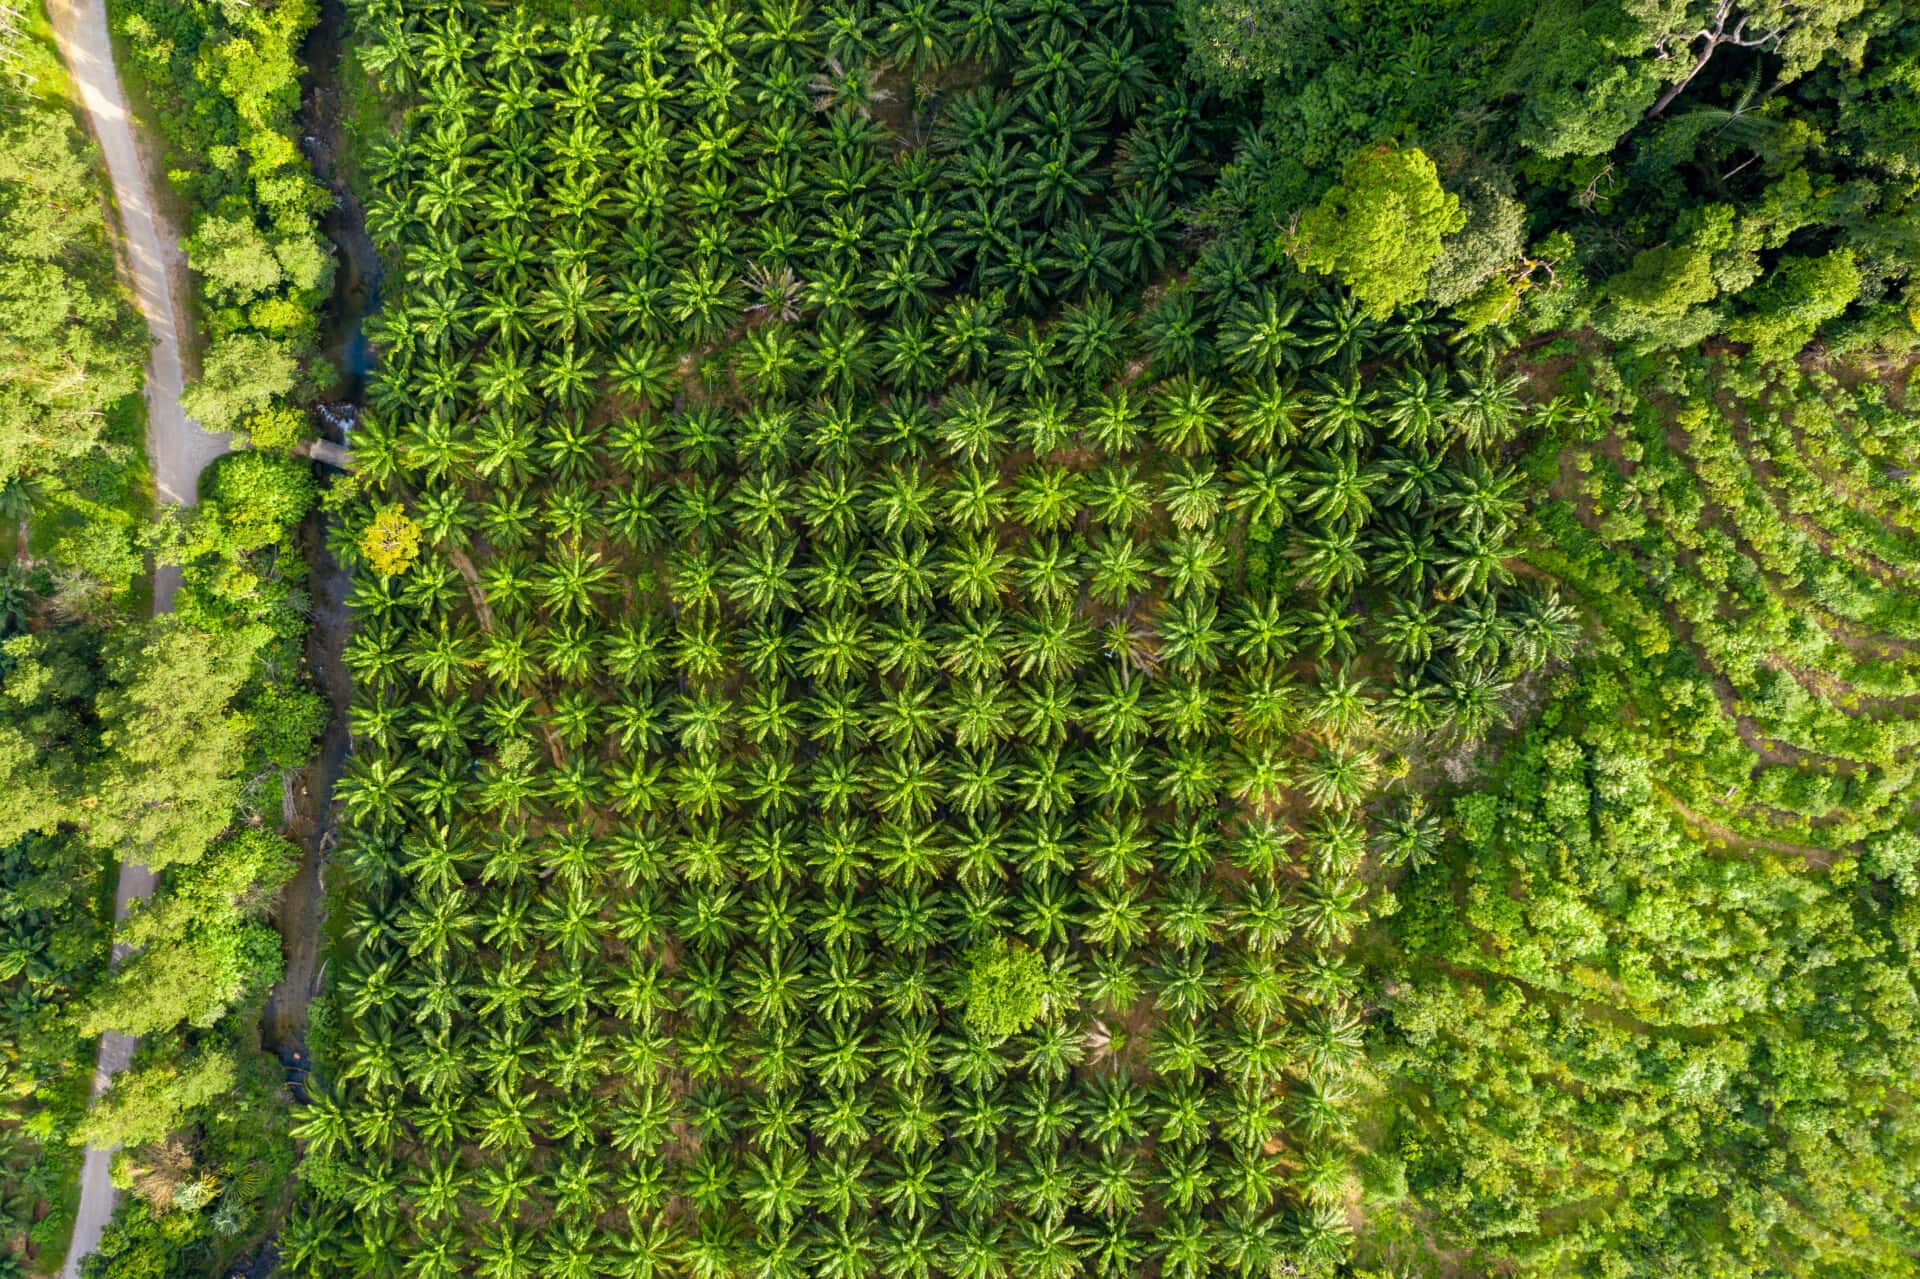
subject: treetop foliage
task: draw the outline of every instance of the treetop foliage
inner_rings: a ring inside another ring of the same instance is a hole
[[[1458,197],[1442,189],[1434,162],[1419,150],[1380,144],[1355,153],[1344,166],[1342,180],[1302,215],[1286,238],[1285,251],[1305,270],[1337,275],[1374,318],[1383,318],[1426,297],[1428,275],[1443,256],[1443,240],[1466,227],[1467,217]]]
[[[1035,1025],[1045,1014],[1048,1001],[1048,982],[1043,957],[1031,948],[1003,940],[976,948],[970,955],[966,987],[966,1017],[968,1024],[992,1041],[1004,1040]]]
[[[25,477],[49,477],[101,448],[107,409],[139,388],[145,338],[138,316],[117,283],[102,199],[93,178],[89,147],[66,108],[33,100],[10,73],[0,82],[0,488],[17,484]]]
[[[1228,176],[1209,197],[1208,222],[1261,239],[1318,209],[1340,167],[1386,138],[1434,157],[1442,186],[1472,207],[1483,182],[1509,191],[1526,211],[1526,238],[1461,238],[1450,273],[1479,279],[1483,293],[1462,310],[1492,305],[1504,320],[1546,332],[1590,322],[1616,340],[1647,349],[1686,349],[1714,334],[1754,346],[1768,359],[1786,358],[1818,335],[1843,346],[1905,351],[1915,339],[1906,319],[1919,156],[1912,135],[1915,12],[1908,0],[1811,4],[1788,0],[1680,0],[1674,3],[1572,0],[1530,6],[1487,0],[1355,5],[1338,0],[1215,3],[1187,0],[1180,6],[1196,73],[1240,100],[1254,118]],[[1801,259],[1827,262],[1828,280],[1762,289],[1757,282]],[[1703,255],[1742,259],[1751,269],[1715,275],[1706,292]],[[1850,252],[1860,286],[1842,302],[1837,252]],[[1823,301],[1805,310],[1799,291],[1812,288]],[[1528,296],[1497,296],[1499,279]]]

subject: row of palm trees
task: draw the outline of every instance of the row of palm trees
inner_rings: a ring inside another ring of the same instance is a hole
[[[641,343],[601,359],[564,348],[546,353],[497,336],[480,358],[412,354],[423,317],[401,302],[370,333],[395,352],[378,387],[377,446],[408,454],[374,459],[388,471],[403,460],[432,475],[475,466],[505,448],[501,465],[568,478],[602,455],[636,477],[656,468],[712,473],[724,463],[776,467],[802,460],[818,464],[877,458],[899,465],[935,460],[956,466],[1014,454],[1044,460],[1091,450],[1120,455],[1153,446],[1200,464],[1272,465],[1295,453],[1302,471],[1377,452],[1390,470],[1441,469],[1458,451],[1462,460],[1510,440],[1527,419],[1513,379],[1408,365],[1393,370],[1380,387],[1352,371],[1336,377],[1320,371],[1303,384],[1285,373],[1242,385],[1185,372],[1146,387],[1134,383],[1083,395],[1057,382],[1052,370],[1068,361],[1110,368],[1119,352],[1051,346],[1052,332],[980,350],[977,367],[1005,374],[998,380],[961,381],[938,399],[922,400],[911,380],[919,375],[890,358],[885,332],[823,329],[822,342],[844,343],[846,352],[811,353],[787,334],[794,326],[771,322],[747,333],[721,383],[749,406],[740,414],[712,402],[690,404],[663,419],[634,414],[609,423],[589,417],[605,385],[644,404],[670,401],[678,385],[677,365]],[[943,317],[940,333],[922,345],[950,379],[974,361]],[[803,386],[828,392],[802,401],[790,393]]]
[[[1216,129],[1213,115],[1173,75],[1164,9],[1118,6],[1108,21],[1080,30],[1089,13],[1060,14],[1007,26],[1005,48],[969,74],[991,73],[988,83],[952,94],[901,66],[876,63],[875,25],[850,6],[835,35],[781,5],[767,5],[750,22],[731,12],[700,37],[679,41],[645,23],[616,37],[592,18],[576,22],[564,42],[489,29],[454,11],[422,25],[393,5],[371,5],[362,22],[379,33],[361,57],[404,75],[416,49],[433,71],[415,136],[370,157],[369,176],[395,194],[368,224],[383,249],[405,249],[408,280],[431,287],[473,279],[502,289],[503,311],[570,337],[604,324],[616,304],[627,322],[708,339],[728,331],[746,308],[779,313],[802,306],[831,317],[877,306],[917,312],[952,284],[1001,294],[1029,314],[1053,299],[1137,287],[1166,262],[1175,203],[1196,191]],[[545,275],[538,298],[525,295],[542,248],[571,270]],[[617,279],[583,269],[597,255],[621,264]],[[909,98],[899,136],[883,120],[899,98]]]
[[[1348,1134],[1365,1071],[1359,975],[1342,951],[1363,922],[1369,868],[1430,861],[1442,836],[1435,816],[1390,792],[1423,741],[1487,729],[1513,676],[1566,651],[1573,619],[1554,597],[1512,577],[1516,481],[1498,453],[1531,418],[1518,385],[1424,316],[1383,324],[1337,296],[1299,302],[1248,245],[1182,254],[1173,209],[1200,189],[1218,126],[1169,64],[1163,5],[1027,2],[699,5],[674,22],[542,21],[460,0],[361,2],[362,62],[414,105],[369,172],[395,296],[369,330],[382,359],[355,451],[366,496],[335,534],[344,561],[375,506],[402,505],[426,547],[404,575],[356,574],[351,762],[341,782],[353,954],[334,971],[336,1037],[301,1125],[313,1193],[282,1245],[294,1273],[387,1275],[1254,1276],[1336,1260],[1348,1237]],[[967,1019],[972,953],[1002,942],[1037,956],[1046,996],[1028,1029],[992,1039]]]
[[[1269,1220],[1255,1214],[1228,1213],[1217,1224],[1197,1215],[1170,1213],[1152,1226],[1125,1221],[1093,1228],[1029,1221],[1013,1227],[991,1218],[973,1217],[932,1225],[777,1226],[758,1230],[716,1224],[682,1235],[657,1218],[616,1231],[574,1223],[500,1223],[473,1233],[446,1221],[407,1238],[393,1219],[351,1215],[341,1210],[297,1220],[278,1238],[284,1260],[295,1274],[327,1270],[378,1275],[405,1273],[437,1279],[473,1274],[489,1279],[557,1276],[563,1279],[664,1279],[673,1275],[717,1279],[745,1273],[776,1279],[862,1279],[876,1275],[950,1275],[970,1279],[1010,1275],[1025,1279],[1125,1278],[1151,1266],[1177,1279],[1219,1275],[1266,1275],[1279,1258],[1298,1269],[1302,1262],[1325,1269],[1346,1253],[1352,1229],[1340,1204],[1318,1205],[1283,1241]]]

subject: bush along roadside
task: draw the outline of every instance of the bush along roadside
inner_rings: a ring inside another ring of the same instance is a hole
[[[70,105],[71,85],[40,4],[12,5],[0,26],[0,245],[0,1276],[59,1262],[72,1226],[81,1152],[68,1140],[86,1105],[93,1047],[80,1036],[70,1009],[107,965],[111,908],[110,855],[87,841],[55,794],[73,798],[97,753],[101,725],[93,704],[112,628],[145,614],[142,541],[151,503],[144,467],[141,375],[146,333],[128,291],[117,281],[101,165]]]
[[[199,1275],[242,1247],[292,1165],[276,1065],[259,1053],[253,1028],[262,999],[282,970],[278,938],[264,920],[274,896],[298,864],[299,849],[279,834],[284,774],[307,760],[326,711],[304,678],[305,568],[294,538],[316,494],[307,464],[269,452],[229,454],[206,474],[202,503],[156,525],[160,559],[183,571],[174,613],[149,620],[126,608],[99,622],[64,617],[54,597],[29,593],[0,653],[0,1036],[7,1046],[4,1085],[19,1100],[3,1172],[10,1198],[40,1217],[20,1247],[57,1256],[70,1214],[74,1161],[82,1144],[124,1145],[114,1177],[129,1194],[90,1274]],[[83,1061],[108,1029],[140,1037],[133,1068],[88,1109]],[[113,935],[112,866],[120,858],[143,860],[161,873],[158,888]],[[113,940],[133,948],[117,969],[108,964]]]
[[[148,522],[143,493],[121,556],[81,555],[119,525],[91,517],[19,581],[17,621],[0,634],[0,907],[9,933],[32,937],[8,981],[34,991],[33,1014],[9,1032],[21,1058],[8,1085],[32,1090],[40,1077],[74,1081],[30,1106],[23,1127],[46,1156],[24,1174],[52,1203],[39,1251],[54,1256],[71,1214],[72,1167],[81,1144],[122,1145],[112,1175],[125,1196],[87,1275],[149,1276],[214,1274],[256,1236],[292,1166],[278,1065],[260,1052],[254,1024],[283,962],[268,910],[299,861],[299,848],[279,834],[285,773],[306,763],[326,714],[302,669],[308,607],[297,530],[316,497],[309,465],[288,455],[305,428],[302,406],[329,378],[313,354],[334,263],[315,221],[329,196],[311,180],[296,143],[300,42],[317,15],[311,2],[261,6],[110,0],[122,70],[164,139],[166,183],[178,197],[204,348],[182,406],[208,430],[233,433],[243,451],[224,457],[202,477],[200,505]],[[88,1107],[81,1061],[106,1029],[140,1037],[132,1067]],[[141,859],[161,873],[158,888],[117,931],[110,926],[113,863]],[[150,621],[135,589],[143,552],[183,573],[172,615]],[[134,948],[116,970],[107,960],[114,940]],[[72,561],[88,574],[55,571]]]
[[[76,1027],[89,1037],[111,1029],[141,1038],[133,1065],[79,1120],[73,1141],[125,1147],[114,1161],[114,1182],[127,1193],[87,1273],[92,1276],[184,1276],[214,1273],[245,1248],[274,1209],[294,1163],[278,1064],[260,1051],[256,1027],[264,998],[283,971],[279,937],[266,920],[273,901],[300,864],[300,848],[279,833],[286,776],[306,763],[326,719],[325,705],[305,679],[303,653],[308,607],[298,530],[317,495],[307,463],[257,449],[228,455],[207,472],[200,504],[162,524],[162,560],[180,565],[183,579],[172,615],[122,633],[108,671],[118,682],[99,696],[102,753],[77,804],[81,826],[95,843],[141,848],[162,875],[154,896],[137,905],[115,939],[136,948],[130,958],[92,983],[73,1010]]]
[[[318,15],[312,0],[245,6],[201,0],[110,0],[109,9],[137,86],[165,140],[168,185],[183,199],[190,218],[185,247],[207,340],[198,377],[181,400],[188,413],[212,432],[244,431],[259,448],[288,448],[299,440],[305,420],[294,406],[328,384],[329,366],[315,359],[319,315],[330,292],[334,263],[330,247],[318,232],[317,216],[332,197],[313,181],[297,144],[301,42]]]
[[[68,104],[70,84],[37,5],[0,33],[0,62],[12,70],[0,78],[0,640],[21,630],[29,597],[50,597],[63,620],[98,623],[133,605],[142,562],[138,540],[149,502],[141,441],[141,369],[146,337],[139,314],[117,278],[99,162]]]

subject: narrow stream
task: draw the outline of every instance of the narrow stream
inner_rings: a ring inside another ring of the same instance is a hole
[[[335,247],[337,263],[332,302],[322,325],[322,354],[338,371],[337,399],[352,406],[361,403],[372,354],[364,333],[364,318],[379,306],[382,266],[365,226],[365,211],[349,186],[342,165],[348,105],[340,84],[342,46],[349,21],[343,0],[322,0],[319,21],[309,34],[304,51],[308,76],[303,96],[302,145],[317,180],[332,192],[335,201],[321,219],[321,231]]]
[[[340,657],[347,635],[349,578],[327,550],[327,515],[316,509],[300,532],[308,565],[312,612],[307,654],[310,673],[333,711],[316,759],[290,780],[284,814],[287,832],[303,846],[302,866],[277,903],[276,916],[286,955],[286,974],[269,996],[260,1024],[263,1048],[280,1056],[296,1096],[303,1096],[309,1062],[307,1006],[322,986],[326,953],[324,876],[334,830],[332,791],[351,747],[345,721],[352,687]],[[322,355],[338,372],[334,397],[315,406],[312,423],[322,437],[345,445],[357,418],[372,357],[362,322],[380,303],[381,262],[365,229],[364,212],[341,171],[347,108],[340,84],[340,56],[348,21],[343,0],[322,0],[319,20],[306,42],[301,142],[317,180],[334,194],[333,206],[321,218],[321,230],[335,247],[337,263],[333,295],[321,325]],[[335,473],[321,468],[322,483],[330,483]]]

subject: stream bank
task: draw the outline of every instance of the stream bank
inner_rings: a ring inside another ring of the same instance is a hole
[[[303,1099],[308,1055],[308,1005],[323,990],[327,949],[326,872],[333,846],[336,816],[333,791],[351,749],[346,719],[352,683],[340,658],[348,635],[350,578],[328,550],[328,513],[316,508],[301,530],[300,540],[308,568],[312,611],[307,646],[308,670],[332,711],[316,757],[287,780],[285,830],[303,848],[302,864],[275,907],[274,921],[282,936],[287,968],[270,993],[260,1020],[262,1046],[286,1063],[296,1096]],[[381,263],[365,228],[364,208],[350,184],[343,158],[349,144],[348,95],[342,90],[342,48],[349,21],[343,0],[324,0],[303,52],[308,72],[301,101],[302,146],[316,179],[334,195],[320,227],[337,252],[333,296],[322,322],[321,356],[336,369],[335,398],[315,406],[311,424],[322,439],[347,445],[363,397],[372,355],[364,333],[364,319],[380,304]],[[322,485],[340,482],[339,473],[319,467]]]
[[[367,230],[363,203],[353,186],[353,116],[358,96],[343,84],[343,42],[350,22],[343,0],[322,0],[320,15],[303,48],[308,74],[303,88],[302,145],[315,178],[332,193],[333,202],[321,219],[321,232],[337,249],[332,301],[322,324],[321,355],[337,369],[336,400],[352,405],[361,403],[373,356],[364,332],[364,319],[380,306],[383,268]]]

